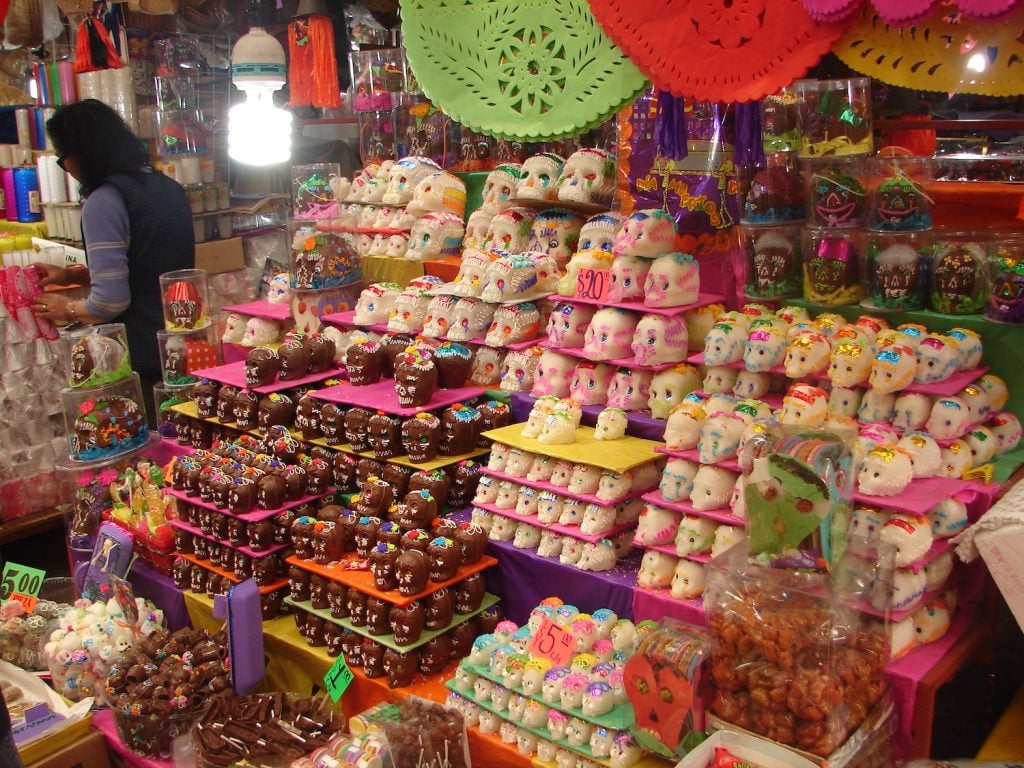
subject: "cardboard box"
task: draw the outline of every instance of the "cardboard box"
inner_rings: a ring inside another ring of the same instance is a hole
[[[106,741],[102,734],[94,730],[90,730],[84,737],[49,755],[35,762],[28,764],[26,768],[110,768],[110,761]]]
[[[219,240],[214,240],[195,244],[195,268],[204,269],[211,275],[239,270],[245,267],[243,243],[241,236]]]

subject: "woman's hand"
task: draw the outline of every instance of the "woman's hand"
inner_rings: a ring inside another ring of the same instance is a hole
[[[45,263],[35,263],[30,266],[38,273],[40,280],[40,286],[44,287],[51,284],[68,285],[70,277],[69,272],[67,268]]]
[[[73,317],[70,308],[73,299],[59,293],[43,293],[34,300],[33,311],[36,316],[54,321],[62,322],[80,318]]]

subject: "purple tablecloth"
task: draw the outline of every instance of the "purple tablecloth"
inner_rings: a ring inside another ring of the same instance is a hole
[[[652,418],[648,413],[630,412],[627,415],[627,434],[635,437],[657,441],[663,440],[666,421]],[[515,422],[526,422],[535,399],[527,393],[513,393],[510,398],[510,405]],[[599,413],[605,408],[602,404],[592,406],[584,406],[583,411],[582,424],[590,426],[594,426]]]

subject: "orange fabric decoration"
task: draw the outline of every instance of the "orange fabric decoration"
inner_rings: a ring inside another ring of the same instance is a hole
[[[114,46],[109,34],[103,24],[98,18],[90,16],[83,20],[78,29],[77,36],[73,72],[77,74],[106,69],[115,69],[123,67],[123,63]]]
[[[289,76],[290,106],[341,107],[333,26],[329,17],[322,15],[311,15],[292,21],[289,25]]]

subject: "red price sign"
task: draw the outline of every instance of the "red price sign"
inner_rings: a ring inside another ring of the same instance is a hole
[[[38,601],[37,597],[14,592],[9,595],[9,600],[21,603],[26,613],[32,613]]]
[[[603,302],[607,300],[607,295],[611,286],[611,274],[609,270],[599,270],[584,267],[580,269],[576,279],[574,298]]]
[[[527,650],[529,654],[546,658],[550,660],[554,666],[566,666],[575,654],[575,642],[571,633],[550,619],[544,619],[534,636]]]

